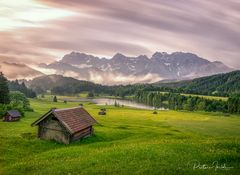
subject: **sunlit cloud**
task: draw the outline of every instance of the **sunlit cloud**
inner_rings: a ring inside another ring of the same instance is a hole
[[[14,62],[25,63],[33,65],[43,62],[48,63],[58,60],[66,54],[72,51],[84,52],[98,56],[111,57],[117,52],[132,56],[143,54],[150,56],[156,51],[163,51],[170,52],[179,51],[192,52],[211,61],[220,60],[231,67],[240,68],[239,52],[240,48],[240,3],[235,0],[231,0],[227,1],[223,0],[213,1],[203,0],[199,1],[193,0],[185,0],[181,1],[171,0],[127,0],[121,1],[101,0],[97,1],[83,0],[23,0],[19,1],[13,0],[0,0],[0,60],[10,58]]]
[[[60,18],[74,15],[74,12],[69,11],[46,6],[46,5],[39,4],[39,3],[33,0],[23,0],[19,1],[13,0],[1,0],[0,3],[0,31],[13,30],[17,28],[24,27],[44,27],[44,21],[52,20]]]

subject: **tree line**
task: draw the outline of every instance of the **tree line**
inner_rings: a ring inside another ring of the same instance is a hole
[[[240,94],[240,71],[238,70],[239,71],[235,71],[227,73],[214,75],[206,77],[197,78],[192,80],[187,80],[178,82],[166,83],[156,83],[153,85],[157,87],[164,88],[170,92],[182,93],[197,94],[201,95],[222,96],[229,97],[233,94]]]
[[[176,93],[183,93],[203,95],[220,96],[224,96],[229,97],[233,94],[240,93],[240,71],[235,71],[229,73],[216,75],[178,82],[166,83],[143,84],[123,85],[114,85],[110,86],[98,84],[91,82],[87,81],[83,81],[68,77],[58,76],[60,75],[48,76],[40,77],[28,82],[29,87],[39,94],[50,92],[54,95],[74,95],[78,94],[82,92],[93,92],[95,96],[100,94],[114,96],[118,96],[123,98],[130,95],[132,96],[135,92],[139,90],[150,91]]]
[[[176,93],[165,93],[150,91],[145,91],[141,90],[136,92],[134,99],[138,102],[142,103],[158,108],[164,107],[173,110],[177,110],[198,111],[217,112],[232,113],[236,113],[240,114],[240,96],[238,95],[232,95],[227,101],[221,100],[209,99],[202,97],[188,95],[190,96],[183,95]]]
[[[133,95],[137,89],[141,88],[145,85],[124,85],[106,86],[97,84],[89,83],[85,82],[87,83],[71,84],[67,84],[63,86],[57,86],[52,88],[51,91],[52,94],[63,95],[72,95],[77,94],[83,92],[87,92],[92,93],[95,95],[105,94],[107,95],[114,96],[118,96],[122,98],[123,98],[128,95]],[[47,92],[43,92],[41,93],[45,93]]]
[[[18,91],[24,94],[25,94],[26,97],[31,98],[35,98],[37,96],[35,92],[31,89],[27,88],[24,82],[20,83],[18,82],[20,81],[17,80],[13,81],[8,81],[8,86],[10,91]]]

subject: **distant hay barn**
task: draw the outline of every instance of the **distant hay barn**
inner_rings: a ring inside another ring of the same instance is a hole
[[[102,110],[101,108],[99,113],[98,111],[98,115],[106,115],[106,108],[102,108]]]
[[[3,121],[9,122],[18,121],[20,120],[21,115],[19,111],[17,110],[10,110],[8,111],[7,111],[5,115],[3,117]]]
[[[54,140],[61,143],[68,144],[74,141],[80,140],[80,139],[84,137],[91,136],[93,133],[93,125],[97,123],[96,121],[84,108],[80,107],[75,107],[77,108],[57,109],[52,109],[40,118],[34,122],[31,126],[35,126],[38,125],[38,137],[42,139],[50,140]]]
[[[105,111],[102,111],[98,112],[98,115],[106,115],[106,112]]]

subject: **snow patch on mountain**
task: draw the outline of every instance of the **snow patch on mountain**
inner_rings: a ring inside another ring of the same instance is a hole
[[[85,64],[82,64],[78,65],[73,65],[74,67],[81,68],[89,68],[93,66],[91,65]]]

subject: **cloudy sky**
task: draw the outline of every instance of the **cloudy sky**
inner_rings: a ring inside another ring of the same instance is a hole
[[[147,0],[124,0],[120,1],[106,0],[23,0],[19,1],[13,0],[0,0],[0,60],[7,60],[13,62],[21,62],[27,64],[48,63],[61,58],[65,54],[74,51],[84,52],[100,56],[112,57],[117,51],[130,56],[144,54],[150,56],[156,51],[172,52],[177,51],[192,52],[197,54],[212,61],[219,60],[232,67],[240,68],[240,0]]]

